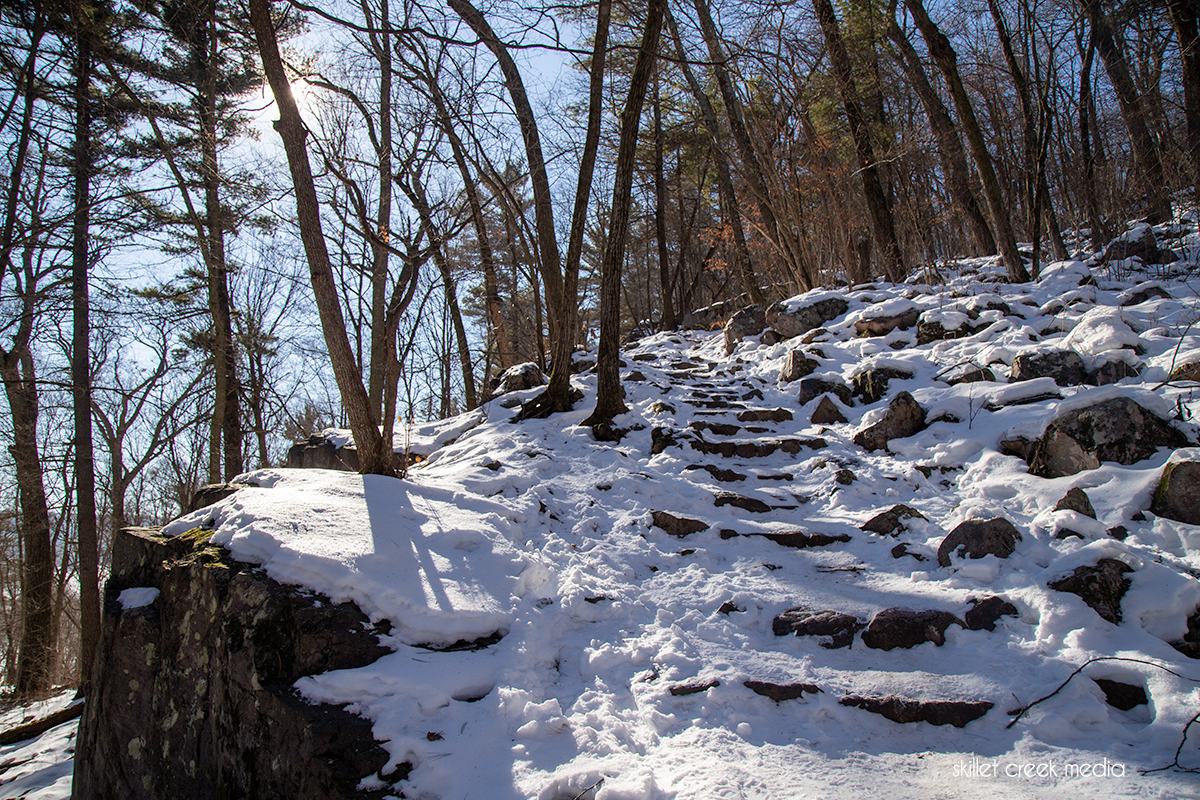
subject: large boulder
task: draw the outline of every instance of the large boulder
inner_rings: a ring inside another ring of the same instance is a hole
[[[301,676],[364,666],[392,651],[379,643],[391,625],[374,625],[356,606],[280,584],[252,565],[230,560],[228,553],[209,544],[206,530],[169,539],[148,530],[125,530],[114,541],[112,571],[105,588],[103,627],[75,752],[74,797],[197,800],[217,797],[378,798],[400,792],[386,783],[366,793],[357,788],[363,780],[378,774],[390,758],[374,740],[370,721],[337,707],[307,702],[292,687]],[[382,778],[395,781],[408,773],[403,768]]]
[[[904,522],[909,519],[926,519],[920,512],[906,505],[894,505],[891,509],[881,512],[860,526],[861,530],[878,534],[894,536],[904,529]]]
[[[526,362],[509,368],[499,375],[495,382],[494,395],[506,394],[511,392],[527,390],[543,385],[547,382],[546,376],[534,362]]]
[[[1107,621],[1118,624],[1122,621],[1121,600],[1131,585],[1131,581],[1124,577],[1124,573],[1132,571],[1132,567],[1122,561],[1111,558],[1102,558],[1094,565],[1086,565],[1075,568],[1071,575],[1049,583],[1049,588],[1059,591],[1075,594]]]
[[[341,447],[325,435],[319,434],[312,436],[305,442],[295,444],[288,450],[287,463],[288,468],[325,469],[348,471],[358,471],[359,461],[357,450],[353,447]]]
[[[214,504],[232,495],[248,485],[243,483],[219,483],[200,486],[192,496],[185,511],[191,512]]]
[[[818,366],[818,362],[807,357],[803,351],[791,349],[788,353],[780,373],[779,381],[783,383],[797,380],[811,374]]]
[[[801,335],[819,327],[848,311],[848,304],[844,299],[831,297],[803,307],[791,309],[788,303],[776,303],[766,311],[766,324],[784,339]]]
[[[1104,251],[1103,260],[1107,263],[1133,258],[1137,258],[1144,264],[1157,264],[1174,258],[1164,259],[1164,253],[1159,248],[1157,240],[1153,231],[1148,225],[1138,227],[1124,235],[1119,239],[1110,242]]]
[[[985,599],[972,601],[972,606],[964,615],[964,620],[967,628],[974,631],[981,630],[994,631],[996,622],[1003,616],[1019,616],[1018,611],[1011,603],[998,596],[992,596]]]
[[[855,616],[832,610],[813,610],[800,605],[786,610],[773,619],[772,632],[777,636],[789,635],[829,637],[821,642],[822,646],[831,649],[849,646],[855,634],[863,627],[863,623]]]
[[[1150,511],[1159,516],[1194,525],[1200,525],[1200,462],[1190,461],[1168,463],[1164,468],[1154,495]]]
[[[975,519],[964,521],[957,526],[943,539],[938,549],[938,561],[940,566],[948,568],[951,564],[951,555],[976,559],[989,555],[1006,558],[1015,552],[1017,542],[1021,540],[1021,535],[1008,519],[995,518],[988,520]]]
[[[738,311],[729,319],[724,328],[724,335],[725,351],[727,355],[732,353],[740,341],[746,337],[761,334],[766,327],[766,316],[761,306],[753,305]]]
[[[896,329],[909,329],[917,324],[920,312],[914,307],[906,310],[898,311],[894,313],[886,313],[861,319],[854,323],[857,336],[868,337],[884,336]]]
[[[1009,380],[1010,384],[1042,377],[1052,377],[1058,386],[1073,386],[1083,384],[1088,378],[1086,366],[1081,356],[1073,350],[1056,350],[1045,352],[1027,353],[1016,356],[1013,361]]]
[[[945,630],[952,624],[964,625],[954,614],[945,611],[931,610],[918,612],[902,608],[890,608],[878,612],[872,619],[861,637],[864,644],[875,649],[890,650],[896,648],[908,649],[929,641],[940,647],[945,641]]]
[[[839,381],[822,378],[810,378],[801,379],[798,400],[798,405],[804,405],[823,394],[834,394],[846,406],[852,405],[852,393],[850,387]]]
[[[829,396],[826,395],[821,397],[810,418],[811,424],[824,425],[846,423],[847,419]]]
[[[890,367],[876,367],[860,373],[853,378],[854,395],[860,397],[864,403],[871,404],[885,398],[890,380],[895,379],[913,379],[913,372]]]
[[[872,451],[885,449],[890,440],[912,436],[926,428],[926,412],[908,392],[901,392],[892,400],[886,413],[880,421],[856,433],[854,437],[854,442],[865,449]]]
[[[1090,406],[1069,410],[1052,421],[1041,438],[1034,442],[1026,453],[1031,473],[1048,478],[1061,477],[1096,468],[1104,461],[1113,461],[1127,466],[1150,457],[1161,447],[1177,448],[1190,445],[1188,438],[1169,423],[1127,397],[1116,397]]]

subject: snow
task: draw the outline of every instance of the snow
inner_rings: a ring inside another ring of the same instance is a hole
[[[1188,720],[1200,709],[1200,665],[1172,648],[1200,600],[1200,528],[1147,513],[1163,464],[1200,454],[1194,447],[1051,480],[1030,475],[1023,460],[999,452],[1003,439],[1038,436],[1057,414],[1121,395],[1132,398],[1195,438],[1196,385],[1163,382],[1172,369],[1200,356],[1200,308],[1184,276],[1156,281],[1172,297],[1121,308],[1144,275],[1115,280],[1079,261],[1047,265],[1039,283],[1015,286],[992,282],[995,264],[978,259],[946,271],[946,285],[880,285],[844,293],[817,291],[784,302],[793,310],[834,295],[849,299],[849,309],[810,345],[747,338],[727,357],[721,332],[662,333],[631,344],[622,357],[647,380],[623,382],[629,411],[614,422],[629,431],[619,443],[597,442],[581,424],[595,401],[594,373],[573,378],[586,397],[569,413],[512,424],[517,404],[540,390],[510,394],[452,421],[396,427],[396,448],[424,456],[404,480],[313,470],[263,470],[240,477],[250,487],[167,526],[169,535],[198,527],[215,530],[211,540],[283,582],[308,587],[392,623],[391,653],[368,666],[304,677],[295,686],[310,701],[342,705],[369,719],[391,762],[415,767],[394,789],[407,797],[569,800],[765,797],[1200,798],[1194,776],[1155,769],[1171,763]],[[771,620],[792,606],[837,610],[866,620],[885,607],[965,613],[971,602],[999,594],[1019,611],[989,631],[950,626],[943,647],[823,649],[817,637],[774,636]],[[848,382],[869,367],[914,373],[890,382],[887,395],[909,390],[934,420],[925,431],[870,453],[852,443],[854,433],[881,415],[889,401],[840,407],[849,422],[817,427],[778,373],[790,349],[803,349],[820,363],[816,376]],[[1057,386],[1050,377],[1008,385],[1010,363],[1020,353],[1069,348],[1091,367],[1122,358],[1142,373],[1113,387]],[[847,695],[993,702],[993,709],[964,728],[898,723],[838,702]],[[1117,558],[1132,567],[1120,625],[1104,621],[1079,598],[1046,585],[1102,558]],[[1022,533],[1013,556],[936,563],[937,546],[955,524],[1004,516]],[[915,329],[860,339],[852,323],[913,310],[953,331],[969,323],[974,334],[917,346]],[[686,436],[709,442],[823,438],[824,447],[757,458],[724,458],[691,449]],[[1091,677],[1144,685],[1151,701],[1126,713],[1111,707]],[[920,510],[895,537],[866,533],[858,526],[898,503]],[[851,537],[828,546],[792,550],[756,534],[794,531]],[[814,683],[821,691],[779,703],[754,693],[744,682]],[[1010,728],[1008,710],[1049,694],[1089,658],[1137,659],[1098,662]],[[679,539],[652,525],[654,510],[702,521],[707,528]],[[937,378],[967,364],[993,369],[997,381],[950,386]],[[1072,486],[1087,490],[1098,518],[1052,509]],[[737,423],[740,406],[791,410],[789,423]],[[713,502],[721,490],[764,501],[768,514]],[[741,425],[733,437],[688,429],[695,421]],[[496,634],[501,640],[475,651],[431,650]],[[652,456],[655,427],[685,438]],[[1179,763],[1200,768],[1195,726]],[[1123,542],[1107,534],[1117,524],[1129,531]],[[717,471],[733,470],[742,478],[721,483]]]
[[[118,596],[118,600],[123,610],[128,610],[147,606],[153,603],[160,593],[159,589],[152,587],[134,587],[122,590]]]
[[[14,744],[0,747],[0,800],[68,800],[71,795],[74,744],[78,722],[73,719],[31,739]],[[75,691],[62,691],[45,700],[22,706],[14,707],[0,714],[0,731],[43,718],[72,704]]]

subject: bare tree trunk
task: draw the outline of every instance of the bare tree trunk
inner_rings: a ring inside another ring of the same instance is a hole
[[[765,306],[767,302],[752,268],[748,247],[717,117],[712,105],[687,60],[675,20],[668,7],[665,16],[665,23],[672,38],[678,58],[678,65],[701,112],[703,122],[713,145],[712,151],[722,205],[725,210],[725,217],[731,227],[733,238],[731,249],[733,271],[738,275],[754,303]]]
[[[250,0],[251,18],[264,68],[281,116],[275,125],[285,147],[296,195],[298,223],[309,266],[311,284],[337,385],[359,453],[361,473],[394,475],[392,454],[380,432],[377,413],[373,410],[346,335],[344,321],[321,224],[319,205],[305,143],[306,129],[300,115],[281,59],[271,16],[270,0]]]
[[[757,204],[766,238],[773,243],[791,270],[800,290],[808,290],[816,285],[815,275],[800,249],[800,244],[784,220],[779,220],[772,205],[763,170],[746,127],[743,108],[728,69],[726,56],[722,47],[706,0],[693,0],[704,41],[708,50],[729,123],[732,136],[742,162],[743,175],[750,187]]]
[[[74,194],[72,268],[73,331],[71,357],[72,388],[74,412],[76,515],[81,617],[81,644],[79,670],[80,691],[86,693],[90,686],[91,668],[100,634],[99,553],[96,507],[95,465],[93,444],[89,301],[90,241],[90,179],[94,168],[91,147],[91,112],[89,94],[93,72],[90,42],[82,19],[73,19],[76,47],[74,96],[75,118],[73,165]]]
[[[217,152],[217,76],[218,42],[215,0],[205,0],[203,14],[191,45],[190,57],[195,71],[199,101],[201,160],[201,179],[205,195],[205,233],[208,246],[202,251],[207,255],[208,303],[214,330],[214,408],[210,438],[210,481],[229,480],[244,470],[236,361],[233,346],[231,310],[224,242],[224,215],[221,208],[220,189],[220,171]]]
[[[1081,58],[1079,113],[1078,121],[1080,132],[1084,199],[1089,221],[1091,246],[1093,251],[1099,253],[1107,241],[1097,199],[1096,176],[1096,165],[1091,143],[1092,93],[1092,70],[1095,52],[1095,41],[1089,32],[1088,42],[1085,48],[1082,42],[1082,35],[1076,36]]]
[[[1147,125],[1148,110],[1144,105],[1131,76],[1125,55],[1118,43],[1099,0],[1080,0],[1091,27],[1093,39],[1117,97],[1122,117],[1129,132],[1135,163],[1145,188],[1148,207],[1147,219],[1153,224],[1165,221],[1172,217],[1169,189],[1157,145]]]
[[[980,178],[993,232],[999,245],[1009,281],[1017,283],[1029,281],[1029,276],[1017,247],[1015,236],[983,134],[957,68],[957,56],[949,41],[928,16],[921,0],[904,0],[926,42],[929,52],[941,71],[949,89]]]
[[[829,0],[814,0],[814,5],[826,42],[835,79],[854,143],[867,205],[871,215],[872,227],[885,274],[893,282],[903,280],[906,272],[902,253],[896,235],[890,207],[884,191],[880,167],[870,138],[870,126],[862,109],[849,58],[832,4]]]
[[[1011,37],[1006,20],[996,0],[988,0],[988,6],[995,25],[1004,57],[1018,95],[1023,128],[1023,155],[1022,188],[1027,215],[1028,234],[1034,243],[1034,275],[1040,255],[1038,245],[1042,220],[1042,211],[1046,212],[1048,230],[1055,259],[1061,261],[1067,258],[1066,248],[1057,225],[1057,217],[1054,213],[1044,171],[1044,159],[1038,156],[1046,151],[1042,144],[1049,138],[1049,128],[1052,124],[1048,113],[1048,107],[1043,103],[1035,110],[1029,81],[1014,52]],[[1034,31],[1026,29],[1025,34],[1031,38]]]
[[[997,253],[996,244],[986,218],[973,191],[966,153],[950,114],[931,84],[915,49],[896,23],[893,12],[887,34],[900,56],[897,60],[921,102],[933,133],[945,174],[946,188],[966,222],[980,254],[989,255]]]
[[[391,236],[393,131],[392,118],[392,85],[393,77],[389,0],[380,0],[378,25],[368,33],[368,43],[379,70],[378,116],[379,120],[379,138],[375,144],[378,193],[374,236],[369,237],[372,254],[371,279],[371,330],[368,376],[368,393],[373,413],[380,416],[384,446],[388,451],[392,451],[395,420],[384,413],[385,399],[391,351],[395,348],[394,339],[389,336],[387,322],[388,310],[387,305],[390,253],[387,243]],[[361,0],[360,7],[369,22],[375,16],[366,0]]]
[[[652,103],[654,120],[654,173],[655,219],[662,313],[659,329],[665,331],[675,329],[675,313],[672,300],[672,287],[668,251],[666,227],[666,191],[664,171],[664,152],[659,69],[655,68]]]
[[[37,428],[39,411],[38,388],[30,346],[38,287],[33,265],[34,241],[24,239],[19,318],[9,349],[0,348],[0,374],[12,418],[13,440],[9,450],[16,474],[21,556],[20,598],[22,623],[14,681],[17,694],[27,697],[48,689],[54,660],[53,569],[53,550]],[[37,94],[35,88],[35,65],[44,23],[41,13],[35,13],[29,55],[24,65],[21,124],[14,148],[13,166],[9,176],[0,250],[0,279],[18,272],[11,258],[20,238],[17,231],[18,205],[26,180],[25,167],[32,136],[32,121]],[[40,200],[40,176],[47,158],[43,154],[36,188],[28,205],[36,209]],[[34,231],[41,225],[36,216],[28,227]]]
[[[506,370],[514,364],[509,334],[503,312],[495,266],[495,259],[485,218],[475,179],[470,172],[463,144],[455,129],[444,95],[434,76],[426,68],[421,74],[434,102],[439,118],[439,124],[451,147],[451,152],[464,186],[464,190],[470,209],[484,275],[485,301],[488,317],[494,333],[501,370]]]
[[[607,45],[610,29],[612,0],[598,0],[596,28],[589,79],[588,120],[579,171],[566,259],[564,294],[572,300],[570,329],[573,337],[580,328],[577,303],[579,273],[596,157],[599,145],[603,107],[603,88],[607,59]]]
[[[622,115],[617,160],[615,166],[612,217],[601,266],[601,284],[600,333],[597,363],[597,404],[593,414],[582,424],[591,425],[598,438],[610,438],[614,433],[609,429],[615,416],[628,410],[623,401],[619,375],[620,299],[622,267],[624,262],[632,198],[632,187],[640,119],[647,89],[658,57],[658,47],[666,0],[649,0],[647,16]]]
[[[571,409],[570,373],[574,342],[573,322],[576,312],[577,296],[568,296],[569,286],[565,285],[553,218],[553,202],[536,120],[519,71],[506,46],[496,35],[484,16],[467,0],[447,0],[448,4],[490,50],[498,63],[520,127],[524,144],[534,198],[534,209],[542,278],[548,306],[551,335],[551,356],[552,366],[549,384],[544,392],[522,410],[521,417],[542,416]]]
[[[0,370],[12,416],[13,440],[10,451],[15,467],[21,512],[21,532],[24,555],[21,592],[23,625],[19,650],[16,683],[16,691],[23,696],[34,695],[49,688],[55,651],[53,616],[53,552],[50,540],[50,526],[37,433],[39,407],[33,361],[26,336],[9,350],[0,354]]]
[[[1186,125],[1186,148],[1193,173],[1192,177],[1194,202],[1200,205],[1200,3],[1195,0],[1167,0],[1167,7],[1175,29],[1182,62],[1182,80],[1184,96],[1184,113]]]

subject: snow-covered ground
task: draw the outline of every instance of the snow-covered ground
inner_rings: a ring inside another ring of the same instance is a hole
[[[1158,275],[1163,296],[1122,307],[1147,274],[1068,262],[1049,266],[1038,284],[1011,286],[991,281],[994,270],[974,261],[939,285],[887,285],[795,298],[793,307],[840,295],[850,306],[810,342],[745,339],[727,357],[721,332],[660,333],[623,351],[627,413],[615,422],[629,431],[619,443],[599,442],[580,424],[594,405],[594,374],[574,378],[585,397],[574,412],[513,424],[514,401],[533,398],[537,389],[500,398],[477,412],[396,435],[430,454],[402,480],[323,471],[262,470],[242,477],[251,487],[171,524],[167,533],[208,526],[237,559],[260,563],[277,580],[306,586],[393,622],[392,654],[366,667],[303,678],[296,687],[313,701],[342,704],[370,719],[392,762],[414,765],[395,791],[411,798],[647,800],[654,798],[1095,798],[1200,798],[1200,780],[1169,765],[1200,768],[1200,722],[1180,747],[1184,728],[1200,709],[1200,663],[1174,649],[1200,599],[1200,529],[1146,511],[1169,450],[1127,467],[1112,463],[1064,478],[1035,478],[1023,460],[1000,452],[1000,440],[1035,435],[1060,411],[1117,395],[1132,397],[1195,439],[1200,383],[1164,382],[1175,368],[1200,358],[1200,304],[1186,273]],[[991,631],[949,626],[941,647],[929,641],[909,649],[825,648],[819,636],[774,635],[773,619],[793,606],[840,611],[866,621],[881,609],[941,610],[962,617],[972,600],[995,595],[1017,608]],[[797,382],[780,383],[780,371],[793,348],[820,362],[813,376],[846,381],[875,366],[913,374],[890,380],[885,400],[838,406],[847,423],[811,424],[818,399],[800,407]],[[1119,359],[1141,373],[1111,386],[1057,386],[1051,378],[1008,384],[1009,365],[1021,353],[1072,347],[1091,369]],[[1133,567],[1119,625],[1104,620],[1078,597],[1046,584],[1107,556]],[[962,728],[897,722],[839,702],[848,696],[991,702],[991,710]],[[1008,518],[1022,535],[1014,554],[937,565],[937,545],[958,522]],[[900,390],[911,392],[933,421],[923,432],[870,453],[852,442]],[[969,321],[975,334],[918,345],[915,328],[863,339],[853,323],[914,308],[950,330]],[[1123,712],[1106,703],[1096,678],[1144,686],[1150,701]],[[764,442],[802,441],[764,456],[702,453],[691,442]],[[895,537],[861,531],[864,522],[899,503],[920,511]],[[1139,660],[1098,662],[1010,728],[1008,711],[1049,694],[1088,659],[1115,656]],[[989,366],[998,380],[950,385],[937,378],[965,365]],[[776,702],[745,683],[808,684],[820,690]],[[1053,507],[1073,486],[1086,489],[1097,519]],[[677,538],[654,524],[656,511],[702,522],[704,528]],[[756,533],[826,534],[824,546],[790,548]],[[473,652],[431,650],[500,632],[503,639]],[[738,421],[746,409],[790,410],[791,421]],[[678,442],[652,454],[656,428],[673,432]],[[725,491],[766,504],[728,503]],[[1187,447],[1172,457],[1200,457]]]
[[[72,780],[74,746],[78,720],[72,720],[49,730],[39,736],[11,745],[0,747],[0,800],[15,800],[20,797],[29,800],[63,800],[70,797]],[[0,714],[0,731],[45,718],[54,712],[64,709],[73,702],[75,692],[71,690],[56,694],[46,700],[12,708]]]

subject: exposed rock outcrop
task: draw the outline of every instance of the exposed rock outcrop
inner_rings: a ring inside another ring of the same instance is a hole
[[[920,313],[915,307],[897,313],[867,317],[859,320],[854,323],[857,335],[863,337],[884,336],[896,329],[909,329],[917,324]]]
[[[246,485],[237,483],[219,483],[200,486],[192,496],[185,511],[190,512],[212,505],[232,495]]]
[[[833,394],[846,406],[852,405],[852,395],[850,387],[841,382],[819,378],[803,378],[800,383],[800,391],[798,397],[798,404],[804,405],[823,394]]]
[[[814,424],[825,425],[846,423],[847,419],[829,396],[826,395],[821,398],[810,417],[810,422]]]
[[[981,630],[994,631],[996,622],[1003,616],[1018,616],[1018,611],[1011,603],[998,596],[992,596],[973,603],[972,607],[964,615],[965,626],[970,630]]]
[[[853,382],[855,395],[861,398],[864,403],[869,404],[879,401],[885,397],[891,379],[909,379],[913,378],[913,373],[906,371],[889,367],[877,367],[863,372],[854,377]]]
[[[856,707],[881,715],[888,719],[898,723],[927,722],[933,725],[951,725],[960,728],[987,713],[994,705],[989,702],[947,701],[916,701],[893,697],[875,698],[848,696],[838,701],[842,705]]]
[[[758,695],[767,697],[778,703],[788,700],[799,699],[806,693],[813,694],[821,692],[820,688],[813,684],[805,683],[798,683],[780,684],[762,681],[746,680],[742,684]]]
[[[806,356],[803,351],[791,350],[787,355],[783,366],[780,372],[780,383],[792,382],[811,374],[818,366],[818,362]]]
[[[928,641],[940,647],[945,641],[945,630],[952,624],[964,624],[954,614],[945,611],[931,610],[918,612],[902,608],[890,608],[879,612],[873,617],[861,637],[865,645],[875,649],[890,650],[896,648],[909,649]]]
[[[848,303],[840,298],[828,298],[791,311],[786,303],[778,303],[771,306],[766,313],[766,324],[780,335],[784,340],[801,335],[819,327],[845,313],[848,309]]]
[[[829,637],[820,643],[830,650],[850,646],[854,636],[865,625],[857,617],[832,610],[812,610],[799,605],[783,612],[773,619],[772,632],[777,636],[789,635]]]
[[[349,471],[357,471],[360,464],[356,448],[339,447],[326,437],[320,434],[312,436],[305,442],[295,444],[288,450],[287,463],[288,468],[327,469]]]
[[[1041,438],[1033,443],[1027,458],[1031,473],[1048,478],[1072,475],[1084,470],[1097,469],[1102,461],[1114,461],[1126,466],[1151,457],[1159,447],[1179,448],[1190,444],[1186,436],[1169,423],[1127,397],[1115,397],[1094,405],[1070,410],[1053,420]]]
[[[938,549],[938,561],[940,566],[947,567],[951,565],[951,554],[976,560],[990,554],[1005,559],[1015,551],[1016,543],[1021,540],[1021,536],[1011,522],[1002,518],[995,518],[990,520],[968,520],[959,524],[943,539]]]
[[[335,707],[308,703],[291,686],[301,676],[366,665],[389,652],[377,639],[388,630],[374,625],[354,606],[281,585],[251,565],[230,560],[225,551],[207,544],[207,531],[169,539],[148,531],[132,530],[121,533],[114,543],[112,572],[106,586],[103,631],[92,676],[93,686],[81,724],[75,759],[74,798],[195,798],[234,797],[342,798],[381,797],[396,791],[359,792],[356,785],[388,764],[388,754],[374,742],[369,721]],[[121,603],[121,592],[143,586],[150,603]],[[405,768],[382,778],[393,781],[407,774]]]
[[[1084,383],[1088,376],[1085,364],[1079,354],[1071,350],[1057,350],[1047,352],[1027,353],[1016,356],[1013,361],[1009,381],[1013,383],[1031,380],[1041,377],[1052,377],[1058,386],[1072,386]]]
[[[1118,624],[1122,621],[1121,600],[1131,585],[1131,581],[1124,577],[1124,573],[1132,571],[1132,567],[1122,561],[1111,558],[1102,558],[1094,565],[1087,565],[1076,567],[1071,575],[1048,584],[1051,589],[1075,594],[1107,621]]]
[[[904,521],[910,519],[926,519],[920,512],[906,505],[900,504],[878,514],[859,527],[863,530],[881,535],[895,535],[904,528]]]
[[[766,316],[761,306],[753,305],[738,311],[729,319],[724,328],[725,354],[731,354],[741,340],[747,337],[761,334],[766,327]]]
[[[1168,463],[1164,468],[1153,498],[1150,511],[1159,516],[1194,525],[1200,524],[1200,462],[1190,461]]]
[[[709,525],[699,520],[677,517],[665,511],[652,511],[652,525],[661,529],[673,536],[681,538],[707,529]]]
[[[1056,505],[1053,510],[1071,510],[1096,520],[1096,513],[1088,495],[1084,490],[1078,487],[1072,487]]]
[[[511,392],[527,390],[543,385],[547,382],[547,378],[538,366],[532,362],[526,362],[511,367],[496,378],[493,395],[507,394]]]
[[[908,392],[900,392],[890,403],[887,412],[880,421],[856,433],[853,440],[858,445],[869,451],[885,449],[890,440],[912,436],[926,428],[926,412]]]

